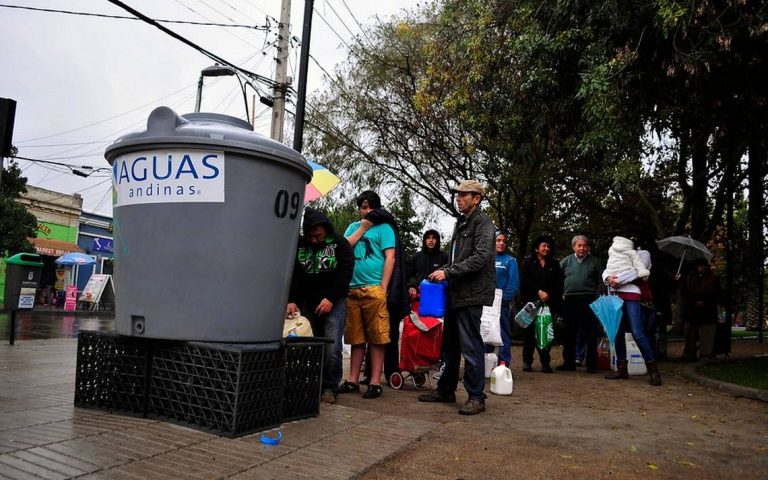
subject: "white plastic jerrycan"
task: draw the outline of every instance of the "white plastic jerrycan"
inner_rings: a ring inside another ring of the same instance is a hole
[[[490,379],[490,389],[491,393],[499,395],[511,395],[513,390],[513,379],[511,370],[507,368],[504,361],[501,361],[499,365],[493,369]]]
[[[489,353],[485,353],[484,378],[490,378],[493,370],[497,366],[498,362],[498,358],[496,354],[492,352]]]
[[[626,333],[625,338],[627,353],[627,358],[628,364],[627,366],[629,375],[644,375],[648,372],[641,352],[630,332]]]

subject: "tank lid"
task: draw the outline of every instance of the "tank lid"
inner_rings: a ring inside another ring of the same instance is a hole
[[[298,152],[274,140],[252,131],[251,125],[242,119],[222,114],[204,112],[179,115],[173,110],[167,107],[157,107],[148,117],[146,130],[130,133],[122,136],[105,149],[105,158],[111,163],[121,154],[155,148],[191,147],[216,148],[226,151],[238,151],[242,153],[264,156],[291,164],[301,170],[309,181],[312,175],[312,169]]]

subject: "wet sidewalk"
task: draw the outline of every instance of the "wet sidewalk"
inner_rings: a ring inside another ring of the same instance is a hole
[[[113,479],[166,478],[234,479],[305,478],[344,479],[356,476],[400,451],[438,426],[438,422],[420,421],[338,405],[322,404],[319,417],[285,423],[279,428],[234,439],[230,439],[161,421],[74,407],[74,396],[77,337],[79,330],[113,330],[114,323],[109,312],[36,311],[17,313],[16,345],[8,345],[8,314],[0,314],[0,478],[24,479],[107,478]],[[274,438],[279,430],[283,438],[277,447],[260,443],[262,433]]]

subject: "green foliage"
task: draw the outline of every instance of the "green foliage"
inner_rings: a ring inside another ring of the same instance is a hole
[[[21,171],[15,163],[11,162],[2,173],[0,188],[0,256],[24,252],[34,252],[33,246],[27,241],[27,237],[35,237],[37,222],[35,216],[29,213],[24,206],[16,201],[22,193],[26,193],[26,178],[21,176]]]
[[[409,191],[404,189],[398,197],[396,201],[391,203],[389,207],[396,219],[398,224],[399,232],[405,257],[410,258],[421,248],[422,240],[422,235],[424,230],[425,222],[420,219],[417,213],[414,209],[412,201],[412,195]]]
[[[321,208],[331,222],[335,230],[339,235],[343,235],[349,225],[354,222],[360,220],[360,217],[357,209],[354,203],[347,203],[347,204],[332,206],[328,206],[325,208]]]

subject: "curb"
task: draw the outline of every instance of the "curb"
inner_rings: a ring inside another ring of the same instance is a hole
[[[713,379],[700,374],[699,370],[708,364],[694,364],[684,368],[682,372],[685,377],[703,386],[725,392],[735,396],[749,398],[768,403],[768,391],[739,385]],[[716,363],[733,362],[745,359],[732,359],[723,361]]]

